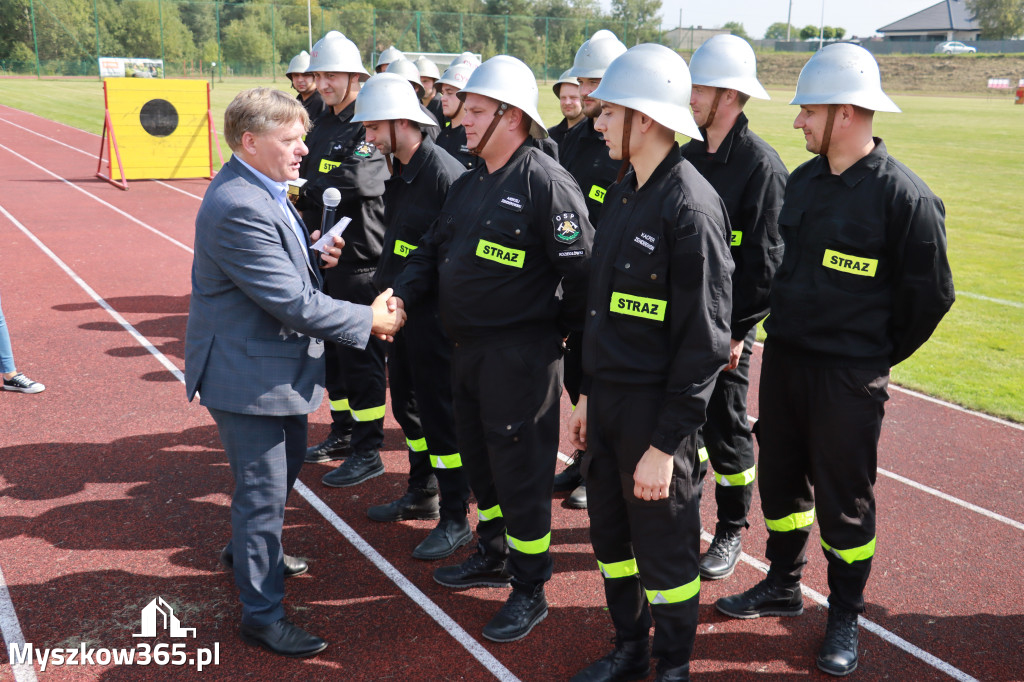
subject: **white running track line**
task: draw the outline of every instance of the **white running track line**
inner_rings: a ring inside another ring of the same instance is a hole
[[[517,678],[431,600],[349,526],[321,499],[298,479],[294,487],[319,513],[361,553],[390,579],[501,682],[518,682]],[[57,256],[1,205],[0,211],[63,270],[165,367],[175,367],[164,355],[101,298]],[[973,677],[903,639],[879,625],[860,616],[860,624],[889,643],[962,682],[977,682]],[[8,646],[14,643],[21,645],[25,644],[10,597],[0,576],[0,615],[10,612],[15,627],[8,637],[6,626],[3,633]],[[744,553],[742,558],[747,563],[767,573],[767,565]],[[819,603],[827,604],[826,597],[815,591],[803,586],[804,593]],[[184,383],[184,376],[175,368],[171,371],[179,381]],[[32,669],[32,676],[16,680],[26,682],[36,679]],[[712,536],[702,531],[702,538],[709,542]]]
[[[961,682],[978,682],[977,679],[916,646],[874,622],[861,615],[857,618],[860,626],[878,636],[884,640]],[[769,569],[769,565],[741,551],[740,560],[767,575]],[[828,597],[806,586],[801,584],[802,593],[820,605],[828,607]],[[712,535],[706,531],[701,531],[701,538],[705,541],[710,543],[713,539]]]
[[[139,225],[178,246],[190,254],[194,253],[192,249],[160,231],[135,218],[127,213],[77,186],[61,176],[55,174],[5,146],[0,143],[0,147],[37,168],[56,178]],[[954,497],[942,492],[879,468],[879,473],[908,484],[918,489],[982,514],[988,517],[1024,530],[1024,524]],[[900,387],[892,385],[892,388],[916,397],[1019,430],[1024,430],[1024,426],[965,408]],[[559,452],[561,459],[567,463],[567,457]],[[759,342],[754,345],[763,346],[763,343]]]
[[[22,648],[25,643],[24,637],[2,570],[0,570],[0,634],[8,647],[7,651],[10,652],[10,646],[15,644]],[[15,682],[37,682],[34,666],[31,662],[14,664],[12,660],[10,662]]]
[[[295,488],[319,513],[361,553],[405,593],[501,682],[518,682],[518,678],[502,664],[440,608],[333,512],[326,503],[301,482],[296,480]],[[51,250],[0,204],[0,212],[31,240],[125,330],[180,382],[184,384],[184,375],[165,356],[102,298]],[[25,645],[25,641],[5,583],[0,572],[0,627],[9,652],[11,644]],[[27,676],[19,677],[16,668],[15,679],[19,682],[28,682],[36,680],[33,666],[27,666]]]

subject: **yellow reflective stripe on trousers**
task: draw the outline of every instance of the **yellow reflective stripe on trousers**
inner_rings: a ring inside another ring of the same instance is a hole
[[[525,251],[514,249],[480,239],[475,254],[478,257],[496,262],[505,265],[518,268],[523,268],[525,259]]]
[[[628,577],[638,574],[638,568],[635,558],[623,561],[609,563],[597,562],[601,573],[604,578],[611,578],[609,579]]]
[[[338,412],[345,412],[350,411],[349,399],[345,399],[337,400],[330,400],[330,407],[331,411]]]
[[[770,530],[781,532],[787,532],[792,531],[812,525],[814,520],[814,508],[810,510],[791,514],[781,519],[765,519],[766,527]]]
[[[481,521],[487,521],[502,517],[503,515],[499,504],[495,506],[487,509],[478,508],[478,519]]]
[[[421,438],[416,440],[411,440],[406,437],[406,441],[408,448],[414,452],[425,452],[428,448],[427,443],[425,438]]]
[[[825,551],[838,557],[850,565],[854,562],[872,558],[875,552],[876,538],[872,538],[870,542],[862,546],[843,550],[838,549],[831,547],[822,537],[821,544]]]
[[[414,250],[419,247],[401,240],[396,240],[394,249],[394,253],[399,256],[405,258]]]
[[[727,487],[737,487],[749,485],[755,480],[756,471],[756,467],[750,467],[752,468],[736,474],[720,474],[715,471],[715,479],[718,484]]]
[[[453,453],[455,454],[440,456],[430,455],[431,466],[436,469],[454,469],[462,466],[461,457],[460,453]]]
[[[591,188],[587,196],[598,203],[603,203],[607,192],[605,189],[595,184]]]
[[[825,249],[822,265],[831,269],[852,274],[869,277],[874,277],[876,273],[878,264],[878,260],[854,256],[828,249]]]
[[[700,578],[699,575],[694,580],[678,587],[665,590],[655,590],[645,589],[646,594],[649,601],[652,605],[659,604],[679,603],[690,599],[698,595],[700,588]]]
[[[663,300],[635,296],[619,292],[612,292],[610,307],[611,312],[658,321],[664,321],[667,301]]]
[[[386,410],[385,404],[380,406],[359,410],[351,409],[353,419],[358,422],[367,422],[384,418]]]
[[[549,531],[546,535],[536,540],[525,540],[517,539],[506,532],[506,537],[509,547],[525,554],[540,554],[549,550],[551,534]]]
[[[702,447],[698,449],[698,456],[699,462],[704,462],[708,461],[709,457],[706,447]]]

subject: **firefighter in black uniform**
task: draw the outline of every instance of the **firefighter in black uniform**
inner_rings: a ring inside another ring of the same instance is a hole
[[[768,314],[768,297],[771,280],[782,258],[783,248],[777,222],[788,172],[775,150],[749,129],[742,109],[749,98],[770,99],[757,79],[755,54],[747,41],[733,35],[717,35],[705,42],[692,56],[689,67],[692,81],[691,110],[705,140],[693,140],[682,148],[683,154],[709,182],[724,200],[731,222],[731,252],[735,264],[729,364],[718,378],[707,411],[707,422],[701,432],[701,471],[703,476],[709,456],[716,483],[717,525],[708,551],[700,560],[701,578],[714,580],[731,576],[741,552],[741,531],[746,528],[756,470],[753,443],[746,407],[749,382],[750,357],[758,322]]]
[[[558,101],[563,118],[557,125],[548,128],[549,138],[559,145],[561,145],[567,132],[578,124],[582,122],[585,117],[583,113],[579,90],[579,84],[576,78],[570,75],[571,68],[562,73],[558,80],[553,84],[552,89]]]
[[[589,256],[593,235],[578,186],[562,168],[528,142],[531,135],[547,135],[536,109],[539,94],[532,72],[522,61],[508,56],[496,56],[478,67],[463,90],[467,136],[483,164],[460,177],[451,187],[440,216],[395,283],[395,297],[414,311],[429,290],[437,288],[442,322],[455,347],[453,357],[453,391],[459,447],[477,501],[479,546],[463,564],[436,569],[434,579],[446,587],[501,586],[512,583],[513,590],[504,606],[482,631],[486,639],[503,642],[521,639],[548,614],[543,584],[551,577],[551,490],[558,442],[561,340],[567,329],[582,327]]]
[[[351,121],[361,81],[369,77],[354,43],[333,30],[314,46],[309,71],[316,73],[318,88],[329,109],[317,120],[306,140],[309,153],[303,160],[300,172],[307,181],[302,188],[297,204],[309,229],[321,226],[324,190],[332,187],[340,190],[342,199],[336,210],[337,220],[344,216],[353,220],[344,233],[345,246],[338,264],[325,276],[325,290],[334,298],[356,302],[371,301],[378,293],[371,280],[381,253],[384,231],[383,185],[389,176],[384,157],[365,141],[363,125]],[[386,396],[385,371],[385,342],[372,338],[365,351],[356,351],[328,343],[325,350],[327,369],[326,384],[332,412],[332,430],[326,440],[307,451],[306,462],[322,462],[349,456],[343,464],[323,477],[324,484],[334,486],[354,485],[385,471],[378,452],[382,443]]]
[[[730,225],[723,202],[707,181],[683,158],[675,138],[676,131],[699,140],[700,134],[689,112],[690,82],[685,62],[677,53],[662,45],[642,44],[632,48],[611,63],[593,97],[603,103],[596,127],[608,141],[611,157],[632,163],[632,170],[609,190],[595,241],[583,340],[584,391],[569,423],[570,440],[585,452],[583,468],[588,490],[591,537],[615,633],[615,650],[577,674],[575,682],[643,679],[649,672],[648,637],[654,616],[653,655],[658,658],[657,681],[689,680],[689,665],[698,619],[700,525],[697,435],[717,375],[728,360],[732,263],[728,245]]]
[[[605,71],[614,59],[626,51],[625,45],[610,31],[600,30],[582,44],[576,53],[569,75],[577,79],[585,121],[569,130],[560,146],[560,163],[573,175],[585,195],[589,218],[595,227],[599,226],[600,215],[607,189],[617,180],[622,164],[610,157],[603,136],[594,129],[594,121],[601,114],[600,102],[589,96],[598,87]],[[554,491],[571,491],[564,504],[570,508],[587,509],[586,487],[580,472],[583,453],[576,451],[570,465],[555,477]],[[582,376],[581,335],[570,333],[565,342],[564,370],[566,390],[574,406],[578,401]]]
[[[392,410],[408,437],[410,468],[407,491],[399,500],[369,508],[369,517],[380,522],[441,518],[438,526],[412,551],[415,558],[430,560],[444,558],[472,540],[472,532],[467,519],[469,483],[462,465],[455,432],[451,393],[451,343],[441,328],[435,293],[418,302],[413,325],[397,338],[389,353],[388,365]],[[451,183],[466,170],[422,133],[421,126],[432,125],[402,77],[388,73],[373,76],[363,87],[356,102],[355,122],[362,122],[366,130],[366,141],[375,145],[380,153],[394,155],[392,179],[388,179],[384,197],[386,230],[382,255],[373,282],[382,291],[389,289],[440,210]]]
[[[412,87],[418,101],[423,96],[424,88],[421,82],[419,70],[414,63],[403,57],[391,62],[383,72],[396,74],[406,79]],[[440,119],[420,102],[419,108],[423,114],[432,124],[421,126],[421,130],[433,141],[437,138],[440,127]]]
[[[292,84],[293,88],[298,92],[297,98],[306,110],[312,123],[327,109],[316,88],[315,78],[313,74],[306,73],[310,60],[309,54],[303,50],[290,61],[286,74]]]
[[[468,170],[473,170],[479,163],[479,157],[473,154],[467,145],[465,129],[462,124],[464,113],[464,103],[458,96],[459,91],[466,85],[476,66],[468,62],[460,62],[449,67],[437,82],[441,89],[441,98],[446,125],[440,132],[436,140],[436,144],[458,160]]]
[[[801,106],[793,127],[803,130],[808,151],[819,155],[797,168],[790,177],[779,222],[786,250],[772,286],[759,393],[759,490],[769,536],[765,553],[771,564],[767,578],[741,594],[717,600],[719,611],[737,618],[802,614],[800,581],[811,526],[816,516],[828,566],[829,614],[824,641],[816,659],[819,669],[834,675],[847,675],[857,667],[858,614],[864,611],[864,591],[876,545],[874,488],[878,446],[890,367],[908,358],[931,334],[955,300],[946,251],[943,203],[905,166],[890,156],[882,140],[871,135],[874,111],[900,111],[881,89],[878,65],[869,52],[853,44],[833,44],[816,53],[802,69],[793,103]]]
[[[420,81],[424,91],[420,98],[421,104],[426,107],[438,122],[441,128],[445,127],[446,122],[441,101],[441,96],[436,87],[437,80],[441,77],[437,65],[429,59],[422,55],[414,61],[420,75]]]

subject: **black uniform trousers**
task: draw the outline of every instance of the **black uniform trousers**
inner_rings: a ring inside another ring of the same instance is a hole
[[[396,336],[388,361],[388,375],[393,411],[406,436],[409,447],[410,470],[407,488],[440,492],[441,514],[446,517],[463,518],[467,512],[470,490],[455,431],[451,381],[452,347],[441,326],[435,298],[432,302],[424,301],[410,314],[401,333]]]
[[[457,342],[453,355],[453,398],[457,436],[469,481],[478,504],[477,535],[486,556],[508,556],[508,570],[515,581],[532,586],[548,581],[553,573],[550,554],[551,500],[559,433],[561,382],[561,339],[556,330],[503,334],[469,342]]]
[[[747,416],[747,402],[751,351],[756,335],[756,326],[747,335],[738,365],[734,370],[720,372],[707,407],[707,420],[700,432],[698,447],[704,448],[716,478],[715,497],[717,508],[716,534],[739,531],[748,527],[747,515],[751,504],[755,473],[755,457],[750,426]],[[707,472],[707,462],[701,457],[701,482]]]
[[[352,434],[352,452],[379,451],[383,441],[383,429],[386,399],[386,342],[371,335],[365,350],[329,343],[325,343],[326,383],[332,414],[332,430],[339,435]],[[325,272],[325,290],[332,298],[369,306],[379,293],[372,282],[375,267],[353,267],[341,264]]]
[[[591,541],[603,575],[606,599],[618,639],[625,641],[647,640],[652,619],[655,625],[653,655],[673,667],[690,661],[698,622],[700,518],[696,434],[684,438],[674,453],[674,470],[668,498],[650,501],[635,497],[633,476],[638,462],[649,447],[665,392],[660,386],[631,386],[594,379],[587,403],[587,453],[582,467],[587,486]]]
[[[811,526],[816,516],[828,565],[829,602],[848,610],[864,612],[863,592],[870,572],[875,543],[875,501],[873,491],[877,467],[877,449],[889,381],[889,370],[815,365],[802,359],[798,351],[774,347],[769,339],[764,350],[759,396],[760,417],[755,430],[759,443],[759,492],[769,534],[766,555],[770,562],[769,579],[784,586],[800,581]]]

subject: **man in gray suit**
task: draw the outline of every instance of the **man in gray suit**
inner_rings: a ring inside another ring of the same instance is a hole
[[[325,649],[326,642],[285,620],[282,604],[284,576],[306,572],[306,562],[283,554],[281,538],[285,506],[306,452],[307,415],[320,405],[324,374],[323,339],[363,349],[372,334],[387,340],[404,322],[404,313],[387,309],[390,288],[369,306],[335,300],[321,292],[322,279],[311,258],[302,221],[286,197],[286,181],[298,178],[300,161],[308,151],[303,141],[310,119],[301,104],[276,89],[258,88],[239,93],[225,111],[224,135],[234,154],[209,186],[197,216],[191,298],[185,350],[187,395],[191,402],[197,392],[215,420],[236,483],[231,507],[232,539],[220,558],[233,568],[242,606],[242,639],[288,657],[311,656]],[[335,264],[340,251],[333,247],[324,259],[327,266]]]

